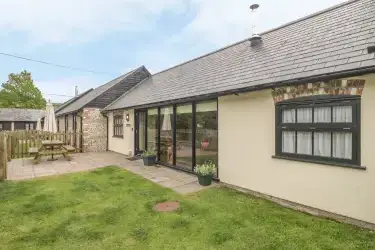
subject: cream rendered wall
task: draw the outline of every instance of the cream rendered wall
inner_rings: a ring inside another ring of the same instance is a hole
[[[276,159],[271,157],[275,152],[275,107],[271,94],[271,90],[266,90],[243,94],[221,97],[219,99],[219,178],[223,182],[269,195],[327,211],[369,222],[375,223],[375,114],[375,75],[368,75],[361,102],[361,162],[368,170],[361,170]]]
[[[108,143],[109,141],[108,147],[110,151],[112,151],[124,154],[130,156],[134,155],[134,110],[130,109],[132,110],[124,110],[123,113],[124,124],[123,131],[123,138],[121,138],[113,137],[113,118],[114,114],[113,112],[109,113],[108,114],[109,123],[108,134]],[[126,114],[129,114],[129,122],[126,122]]]

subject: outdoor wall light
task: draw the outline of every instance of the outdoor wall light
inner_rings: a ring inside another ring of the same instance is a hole
[[[126,114],[126,121],[129,122],[129,114]]]

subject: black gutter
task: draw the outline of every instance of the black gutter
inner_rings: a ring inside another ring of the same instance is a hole
[[[241,88],[230,90],[222,91],[204,95],[201,95],[184,98],[165,101],[160,102],[141,105],[125,107],[109,110],[104,110],[101,112],[111,112],[119,110],[128,109],[139,109],[153,107],[163,106],[178,103],[193,101],[197,101],[229,95],[255,91],[286,86],[313,82],[324,81],[340,78],[357,76],[371,73],[375,73],[375,66],[371,66],[369,67],[347,71],[343,71],[327,74],[319,75],[303,78],[299,78],[290,80],[280,81],[272,83],[268,83],[264,84]]]

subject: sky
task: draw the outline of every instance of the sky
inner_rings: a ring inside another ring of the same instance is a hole
[[[0,55],[0,83],[6,82],[9,74],[26,70],[31,72],[36,86],[40,88],[45,98],[55,102],[64,102],[74,95],[74,89],[77,85],[80,93],[88,89],[97,87],[143,64],[152,74],[249,37],[252,33],[252,25],[255,24],[258,33],[268,30],[302,17],[343,2],[343,0],[317,0],[313,1],[285,0],[281,1],[267,0],[250,1],[246,0],[83,0],[66,0],[62,1],[50,0],[0,0],[0,52],[98,72],[93,73],[70,70],[17,59]],[[261,6],[253,19],[249,7],[251,3],[257,3]]]

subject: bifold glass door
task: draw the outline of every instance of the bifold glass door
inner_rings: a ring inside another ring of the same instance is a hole
[[[136,131],[135,135],[136,141],[136,152],[141,154],[144,150],[156,152],[160,163],[188,171],[192,172],[194,165],[203,163],[210,161],[214,163],[218,166],[218,131],[217,108],[217,100],[210,100],[201,102],[178,104],[136,111]]]

